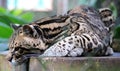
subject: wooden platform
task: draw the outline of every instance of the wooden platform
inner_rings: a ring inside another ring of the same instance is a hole
[[[15,66],[15,67],[10,64],[5,58],[5,55],[2,55],[1,53],[0,58],[0,71],[120,71],[120,53],[116,53],[112,56],[102,57],[38,57],[40,58],[36,57],[32,57],[30,60],[29,65],[28,65],[25,63],[21,65]],[[28,69],[25,68],[28,67]]]

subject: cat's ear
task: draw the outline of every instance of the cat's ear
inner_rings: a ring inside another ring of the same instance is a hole
[[[17,24],[10,24],[13,29],[16,30],[22,26],[23,25]]]
[[[33,35],[34,33],[34,32],[33,28],[29,25],[24,25],[23,28],[23,32],[27,35]]]
[[[38,37],[43,36],[43,33],[41,29],[39,28],[41,27],[30,25],[24,25],[23,28],[23,33],[28,36],[35,37],[35,38]]]

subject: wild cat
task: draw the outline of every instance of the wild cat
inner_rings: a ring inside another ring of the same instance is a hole
[[[27,58],[26,55],[29,54],[40,54],[40,56],[80,56],[86,54],[92,53],[95,55],[106,55],[113,54],[113,51],[111,47],[110,46],[112,42],[110,31],[110,26],[114,24],[114,20],[112,15],[112,11],[110,9],[106,8],[97,10],[91,7],[85,6],[80,6],[72,9],[65,15],[59,16],[55,16],[43,18],[32,23],[25,25],[13,25],[14,32],[11,37],[9,43],[9,50],[8,59],[10,62],[21,63]]]

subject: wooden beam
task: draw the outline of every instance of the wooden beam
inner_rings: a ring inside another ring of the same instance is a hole
[[[120,53],[116,53],[112,56],[96,57],[31,57],[30,62],[31,63],[24,63],[22,64],[17,66],[13,66],[5,59],[5,55],[0,55],[0,71],[99,71],[97,70],[104,71],[119,71],[120,69]]]

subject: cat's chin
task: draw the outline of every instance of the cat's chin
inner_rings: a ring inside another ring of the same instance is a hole
[[[10,63],[11,63],[12,66],[14,66],[21,65],[13,59],[12,59]]]

